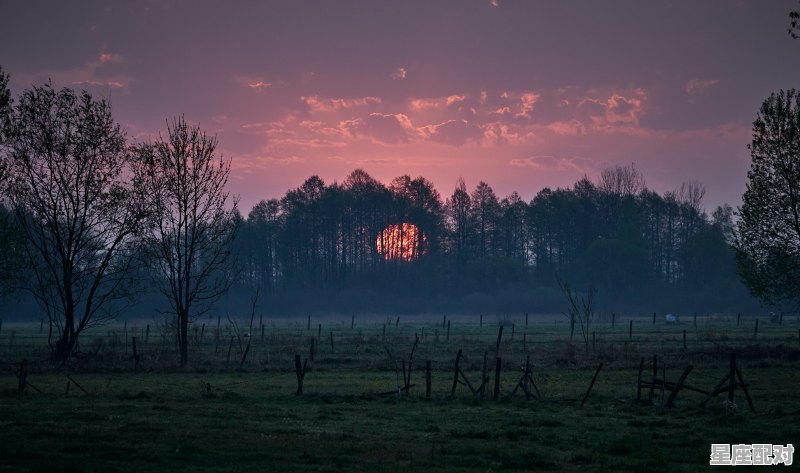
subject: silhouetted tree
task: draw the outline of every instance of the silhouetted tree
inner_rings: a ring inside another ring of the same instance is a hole
[[[230,245],[236,233],[237,202],[226,191],[231,161],[216,154],[216,138],[208,135],[197,126],[189,126],[181,116],[168,125],[167,138],[160,137],[153,143],[137,147],[139,161],[136,170],[137,179],[141,182],[140,191],[152,202],[153,212],[144,237],[144,242],[156,273],[161,293],[166,297],[176,318],[181,363],[184,367],[188,361],[188,325],[191,319],[208,311],[216,300],[229,289],[232,278],[230,271]]]
[[[113,316],[110,303],[127,295],[128,276],[134,265],[133,250],[136,234],[145,215],[141,200],[136,198],[128,179],[131,162],[123,133],[113,119],[109,104],[102,100],[95,100],[86,92],[78,94],[69,89],[56,90],[49,84],[24,91],[8,119],[2,158],[7,172],[3,185],[4,194],[13,209],[26,241],[24,248],[28,265],[33,275],[33,282],[29,287],[50,320],[50,344],[55,360],[67,360],[72,353],[82,332],[91,325]]]
[[[800,303],[800,94],[794,89],[772,94],[763,104],[753,125],[753,139],[749,146],[752,160],[740,215],[736,245],[739,268],[745,282],[754,294],[770,302],[790,301]]]

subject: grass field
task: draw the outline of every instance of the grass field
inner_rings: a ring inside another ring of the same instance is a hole
[[[441,318],[409,317],[395,318],[315,319],[280,320],[255,321],[250,338],[249,318],[234,325],[214,319],[196,320],[189,369],[178,369],[171,337],[153,322],[140,321],[97,328],[86,334],[80,352],[67,371],[47,363],[46,326],[40,334],[40,324],[5,324],[0,333],[0,471],[446,471],[708,471],[710,443],[800,443],[800,325],[794,315],[777,324],[762,320],[754,340],[755,318],[735,317],[699,317],[674,326],[646,317],[602,320],[590,328],[588,356],[578,329],[571,345],[564,317],[529,317],[505,317],[499,356],[503,359],[500,400],[492,401],[491,386],[484,399],[458,384],[455,398],[449,398],[456,351],[463,349],[462,369],[472,384],[479,385],[485,350],[493,370],[499,322],[496,318],[452,317],[449,337]],[[652,377],[650,359],[657,353],[668,381],[675,381],[688,362],[695,366],[686,384],[709,391],[728,372],[730,351],[735,350],[756,410],[751,412],[740,389],[731,404],[724,393],[700,407],[704,394],[682,390],[672,410],[661,406],[662,392],[655,390],[652,405],[635,404],[639,363],[646,357],[646,378]],[[397,395],[399,359],[408,359],[416,334],[421,338],[413,360],[412,388],[408,394]],[[528,400],[519,392],[509,397],[521,375],[527,355],[533,365],[533,378],[542,397]],[[294,354],[308,358],[312,337],[316,353],[304,380],[304,395],[295,397]],[[15,373],[22,358],[29,359],[29,385],[21,395]],[[585,406],[578,406],[600,361],[604,364]],[[433,363],[431,399],[425,399],[425,361]],[[137,337],[138,368],[132,358],[132,339]],[[241,361],[249,341],[248,357]]]

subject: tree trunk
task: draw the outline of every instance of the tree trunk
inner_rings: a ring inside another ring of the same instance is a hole
[[[182,312],[179,316],[179,327],[180,361],[181,367],[185,367],[188,362],[188,313]]]

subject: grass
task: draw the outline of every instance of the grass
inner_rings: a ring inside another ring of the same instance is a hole
[[[613,327],[597,323],[594,348],[586,356],[582,344],[568,345],[567,325],[558,319],[517,320],[513,343],[507,325],[501,352],[504,363],[501,393],[510,393],[529,354],[534,365],[534,378],[544,399],[526,401],[523,395],[493,401],[475,396],[459,384],[455,399],[449,398],[455,352],[462,347],[467,358],[461,364],[471,382],[478,384],[485,349],[493,356],[498,326],[485,320],[482,329],[470,319],[453,319],[449,342],[440,321],[409,318],[383,335],[383,319],[359,320],[351,331],[349,322],[323,321],[323,335],[312,370],[306,376],[303,396],[294,396],[296,385],[292,359],[295,352],[307,356],[310,338],[317,335],[316,325],[308,332],[305,321],[278,321],[253,335],[251,353],[240,370],[241,351],[235,338],[230,362],[226,361],[232,328],[221,326],[220,347],[209,329],[193,348],[191,368],[177,369],[172,348],[163,344],[152,325],[149,344],[139,343],[143,359],[137,372],[133,368],[130,343],[124,350],[124,326],[106,327],[87,335],[83,351],[93,354],[75,361],[69,373],[90,395],[72,387],[65,397],[67,374],[46,363],[46,341],[37,324],[5,325],[0,336],[0,352],[5,368],[0,375],[0,471],[134,472],[149,471],[582,471],[701,471],[707,469],[710,443],[799,443],[800,415],[797,324],[787,319],[782,325],[762,323],[757,341],[752,340],[752,322],[737,327],[735,319],[677,326],[653,325],[647,318],[636,319],[634,337],[629,339],[627,319]],[[681,391],[674,409],[661,408],[658,390],[654,407],[633,404],[639,360],[656,352],[667,365],[667,378],[674,381],[688,361],[696,366],[686,383],[708,390],[726,373],[729,351],[734,347],[757,410],[751,413],[739,390],[732,406],[721,395],[701,409],[702,394]],[[408,396],[380,395],[396,388],[396,375],[384,345],[398,358],[408,356],[416,332],[422,337],[414,359],[413,388]],[[18,393],[14,368],[23,356],[32,361],[29,381],[43,392]],[[592,393],[583,409],[578,406],[599,360],[605,363]],[[424,361],[433,360],[432,398],[424,398]],[[126,329],[141,341],[143,324]],[[329,332],[334,331],[335,349],[325,342]],[[688,330],[686,351],[681,343],[683,329]],[[94,357],[94,343],[104,342]]]

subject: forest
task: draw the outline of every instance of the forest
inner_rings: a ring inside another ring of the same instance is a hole
[[[566,282],[581,291],[597,289],[599,306],[608,311],[732,311],[756,305],[739,278],[731,245],[734,211],[729,205],[718,207],[708,216],[703,209],[704,185],[692,181],[662,195],[647,188],[644,177],[633,164],[605,169],[594,181],[584,176],[570,188],[543,189],[528,203],[515,192],[501,199],[485,181],[470,191],[462,178],[445,199],[425,177],[399,176],[386,186],[361,169],[354,170],[343,182],[327,184],[315,175],[280,199],[261,200],[245,217],[238,218],[239,233],[232,247],[240,270],[233,298],[260,289],[265,307],[281,313],[324,311],[408,313],[425,312],[483,312],[500,314],[514,312],[559,312],[565,303],[558,282]],[[382,251],[392,245],[407,245],[411,250]]]

